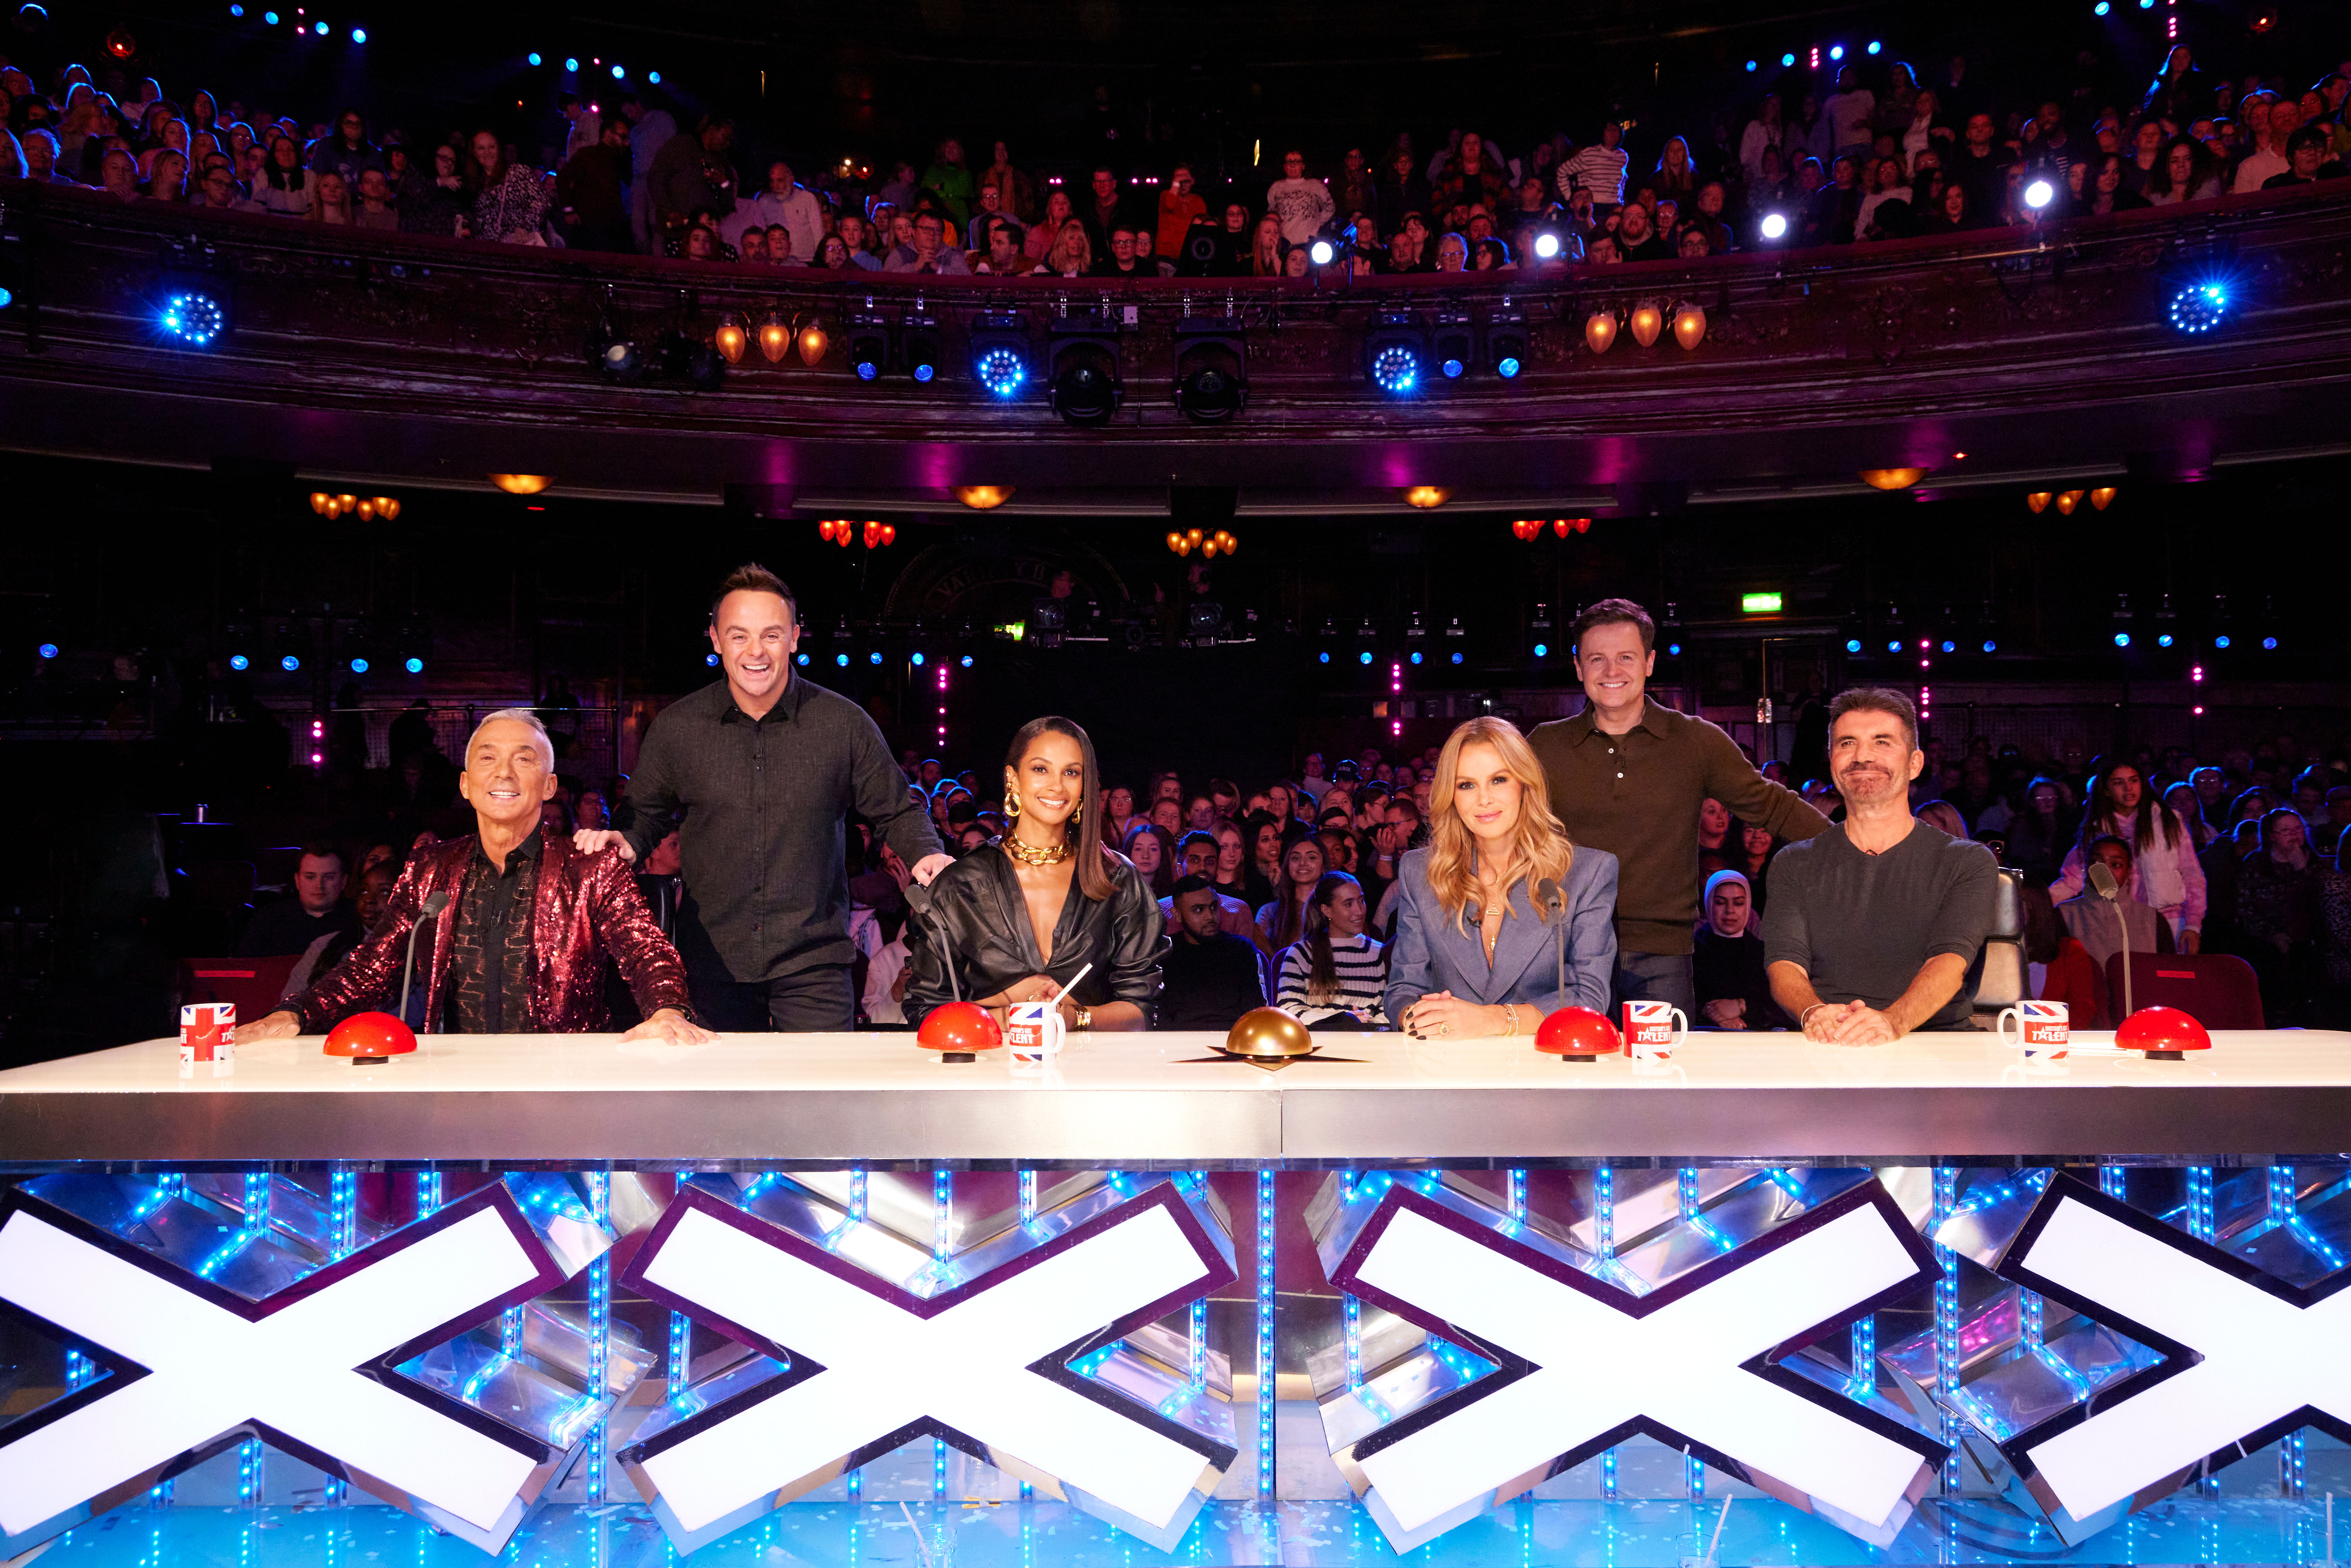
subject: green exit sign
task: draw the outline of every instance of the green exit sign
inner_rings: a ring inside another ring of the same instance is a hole
[[[1782,612],[1783,605],[1783,595],[1778,591],[1745,592],[1741,597],[1741,612],[1750,614],[1770,614]]]

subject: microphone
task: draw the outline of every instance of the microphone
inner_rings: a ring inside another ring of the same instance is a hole
[[[415,1021],[410,1018],[410,995],[413,979],[413,957],[417,938],[424,925],[439,916],[451,900],[446,890],[434,892],[426,899],[412,929],[403,963],[403,975],[400,1016],[402,1021],[415,1027]]]
[[[1565,895],[1557,879],[1546,877],[1536,883],[1533,891],[1535,902],[1539,907],[1549,912],[1554,925],[1556,973],[1556,1005],[1564,1007],[1564,948],[1566,927],[1563,918]]]
[[[910,881],[904,894],[913,914],[923,917],[950,984],[952,998],[961,1003],[959,981],[953,967],[951,956],[945,944],[943,933],[929,917],[935,905],[932,892],[929,886]]]
[[[2124,1003],[2123,1017],[2126,1019],[2132,1012],[2131,945],[2127,920],[2120,900],[2120,885],[2111,868],[2102,861],[2093,861],[2087,868],[2087,878],[2095,894],[2113,906],[2122,936]]]

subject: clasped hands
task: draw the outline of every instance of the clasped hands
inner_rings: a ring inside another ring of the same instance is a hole
[[[1503,1008],[1485,1006],[1456,998],[1448,990],[1428,993],[1406,1009],[1403,1023],[1407,1033],[1417,1039],[1454,1039],[1500,1036],[1507,1030],[1507,1018]]]
[[[1873,1046],[1891,1043],[1904,1033],[1885,1012],[1868,1007],[1865,1002],[1855,999],[1842,1003],[1816,1003],[1805,1009],[1802,1022],[1804,1037],[1817,1042],[1853,1046]]]

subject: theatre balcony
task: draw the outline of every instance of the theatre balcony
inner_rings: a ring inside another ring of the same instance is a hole
[[[162,465],[272,464],[320,483],[487,486],[491,474],[544,476],[564,494],[735,501],[763,516],[946,507],[962,487],[989,486],[1014,512],[1149,516],[1167,509],[1170,486],[1237,488],[1241,514],[1533,504],[1639,513],[1716,501],[1917,487],[1928,493],[2106,477],[2193,478],[2227,465],[2341,450],[2351,423],[2351,210],[2342,183],[2097,219],[1830,249],[1750,252],[1708,260],[1357,281],[914,278],[624,257],[339,229],[0,181],[4,444],[18,451],[139,456]]]

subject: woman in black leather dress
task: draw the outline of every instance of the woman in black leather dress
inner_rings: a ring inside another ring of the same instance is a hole
[[[1165,925],[1147,880],[1081,820],[1100,784],[1091,739],[1072,720],[1049,716],[1031,721],[1014,738],[1006,760],[1005,809],[1011,829],[1002,837],[964,856],[930,883],[928,912],[911,915],[906,939],[910,954],[904,1009],[916,1025],[930,1010],[959,996],[1003,1014],[1011,1004],[1045,998],[1088,965],[1092,967],[1060,1006],[1064,1023],[1073,1030],[1150,1028],[1160,988]]]

